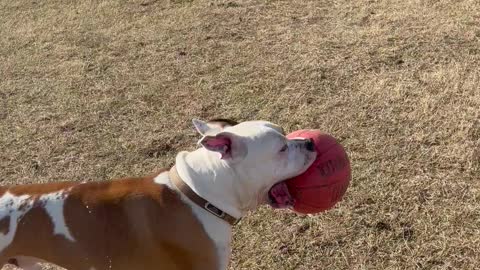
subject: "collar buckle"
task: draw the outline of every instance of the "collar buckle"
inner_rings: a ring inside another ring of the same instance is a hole
[[[225,212],[224,212],[209,202],[206,202],[204,206],[204,209],[208,211],[214,215],[220,218],[224,218],[225,216]]]

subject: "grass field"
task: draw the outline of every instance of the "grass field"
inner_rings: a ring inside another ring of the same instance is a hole
[[[286,211],[277,211],[264,207],[246,217],[235,229],[231,269],[480,269],[480,2],[476,0],[411,0],[399,1],[377,0],[296,0],[288,1],[246,0],[230,1],[164,0],[106,1],[0,0],[0,178],[2,184],[76,180],[102,180],[134,175],[144,175],[172,164],[176,151],[194,148],[198,138],[191,126],[191,118],[227,117],[239,120],[266,119],[282,125],[287,132],[302,128],[319,128],[337,137],[346,148],[352,161],[353,179],[345,198],[335,209],[314,217],[298,216]]]

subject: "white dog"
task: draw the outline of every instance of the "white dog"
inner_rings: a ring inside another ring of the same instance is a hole
[[[50,262],[71,270],[194,269],[227,269],[230,254],[231,234],[232,225],[248,212],[265,203],[269,203],[274,207],[288,207],[292,202],[285,185],[280,182],[304,172],[316,158],[312,142],[308,140],[288,140],[280,127],[267,121],[250,121],[239,123],[220,119],[208,122],[193,120],[194,125],[202,137],[199,141],[201,147],[192,152],[179,152],[174,167],[153,176],[96,182],[67,182],[13,186],[0,188],[0,265],[11,263],[25,269],[40,269],[39,262]]]

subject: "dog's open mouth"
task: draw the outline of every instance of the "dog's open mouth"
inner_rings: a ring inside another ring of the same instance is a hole
[[[271,207],[276,208],[292,208],[294,205],[295,201],[291,195],[290,194],[287,186],[285,180],[274,185],[268,192],[268,202]]]

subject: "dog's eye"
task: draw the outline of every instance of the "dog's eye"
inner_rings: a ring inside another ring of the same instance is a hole
[[[284,152],[288,149],[288,145],[286,143],[280,150],[280,152]]]

